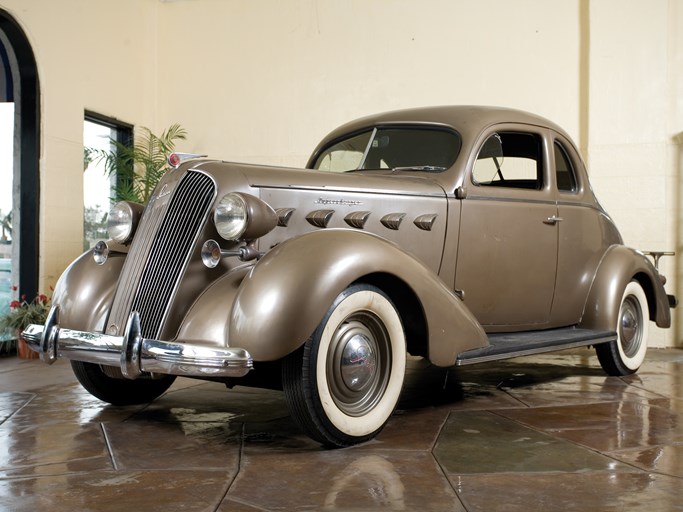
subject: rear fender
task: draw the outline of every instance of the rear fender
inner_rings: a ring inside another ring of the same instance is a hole
[[[643,288],[648,300],[649,313],[650,319],[656,322],[657,326],[664,328],[671,327],[671,315],[667,296],[657,270],[646,256],[631,248],[620,245],[613,245],[606,252],[598,268],[589,293],[580,325],[583,328],[605,330],[614,330],[617,324],[620,305],[623,293],[628,283],[632,280],[637,280]]]
[[[351,284],[368,276],[380,274],[392,276],[406,284],[417,297],[425,320],[429,359],[438,366],[453,366],[459,352],[488,345],[488,340],[480,325],[458,297],[424,264],[391,242],[370,233],[340,229],[331,229],[309,233],[282,243],[266,254],[245,276],[234,297],[228,328],[229,345],[249,350],[255,361],[270,361],[280,359],[300,347],[311,335],[339,293]]]

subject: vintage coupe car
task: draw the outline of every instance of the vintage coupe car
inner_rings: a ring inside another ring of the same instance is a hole
[[[602,367],[610,376],[636,372],[646,355],[649,321],[669,328],[675,298],[664,293],[664,278],[644,254],[624,246],[617,228],[595,198],[576,146],[562,129],[537,115],[501,108],[455,106],[397,111],[359,119],[332,132],[316,147],[305,169],[288,169],[171,155],[175,167],[164,175],[147,206],[122,202],[113,207],[109,228],[111,240],[80,256],[62,275],[53,293],[53,307],[45,326],[31,326],[26,332],[32,346],[48,364],[61,356],[69,358],[79,382],[94,396],[117,405],[149,402],[163,393],[177,376],[283,389],[293,418],[309,436],[328,446],[346,446],[372,439],[387,422],[400,396],[408,353],[444,368],[580,346],[595,346]]]

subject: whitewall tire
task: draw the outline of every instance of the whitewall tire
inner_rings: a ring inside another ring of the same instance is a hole
[[[612,342],[596,346],[596,351],[602,367],[609,375],[628,375],[636,372],[643,363],[648,345],[649,323],[649,311],[647,298],[641,285],[636,281],[630,281],[626,287],[622,296],[616,327],[617,340]]]
[[[338,447],[353,445],[369,440],[379,433],[390,417],[398,401],[404,380],[406,359],[406,341],[400,317],[394,305],[384,293],[373,286],[361,284],[351,286],[339,295],[312,336],[301,349],[286,358],[283,364],[283,386],[292,416],[308,435],[326,445]]]

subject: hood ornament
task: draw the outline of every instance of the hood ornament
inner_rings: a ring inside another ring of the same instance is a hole
[[[206,157],[209,155],[203,154],[199,154],[176,152],[172,152],[168,157],[168,163],[172,168],[177,168],[184,162],[191,159],[198,158]]]

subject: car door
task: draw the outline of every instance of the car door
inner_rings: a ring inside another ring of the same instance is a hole
[[[484,134],[475,159],[471,159],[467,173],[466,197],[461,202],[461,226],[456,265],[455,288],[462,291],[466,305],[488,331],[510,331],[542,327],[549,322],[554,293],[558,251],[558,216],[554,183],[550,178],[548,168],[548,131],[540,128],[501,125]]]
[[[555,297],[553,302],[552,321],[553,326],[561,326],[577,324],[580,320],[592,282],[605,250],[612,243],[620,243],[619,239],[613,239],[610,243],[610,235],[606,228],[610,225],[604,222],[604,214],[595,202],[586,178],[585,168],[574,145],[562,135],[552,131],[552,151],[555,163],[550,168],[554,170],[558,191],[558,216],[563,219],[559,227],[558,256],[558,265]]]

